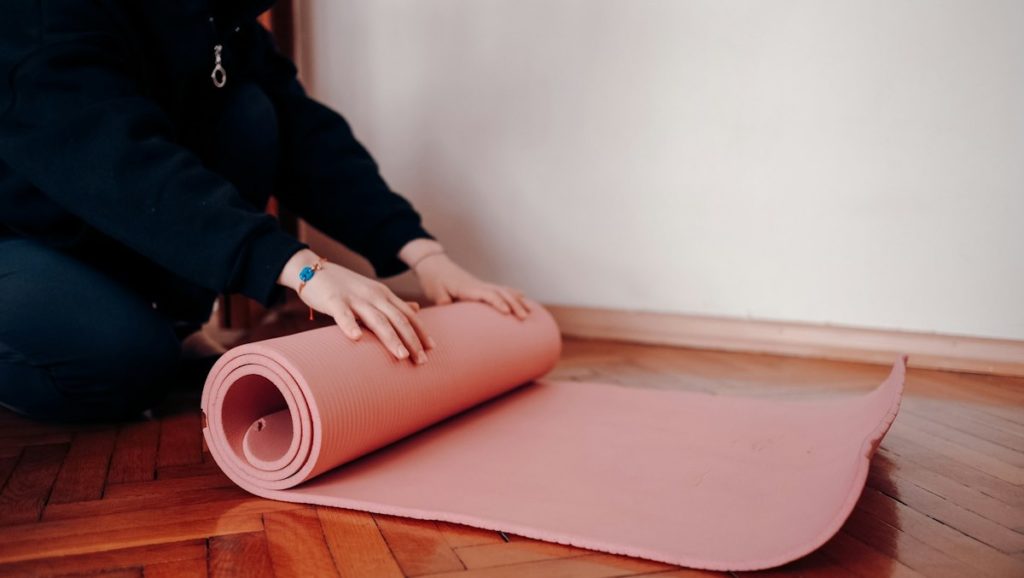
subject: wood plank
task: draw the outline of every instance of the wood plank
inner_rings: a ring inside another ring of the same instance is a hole
[[[265,530],[269,552],[275,575],[279,578],[295,577],[302,578],[313,576],[321,577],[340,576],[329,550],[315,510],[302,510],[270,513],[264,515]]]
[[[432,521],[408,519],[374,513],[373,517],[396,561],[406,576],[416,576],[435,573],[464,570],[464,565]]]
[[[111,530],[98,523],[91,532],[88,528],[81,528],[78,533],[63,535],[59,539],[43,540],[13,540],[5,544],[0,553],[0,559],[11,562],[105,551],[142,546],[177,542],[222,535],[257,531],[263,528],[260,514],[242,514],[218,517],[142,525],[135,527],[123,527]]]
[[[1016,486],[1024,485],[1024,468],[1015,466],[1005,461],[993,453],[978,450],[959,442],[954,442],[918,428],[909,426],[913,418],[904,420],[896,419],[888,435],[910,439],[925,447],[952,457],[961,462]]]
[[[674,566],[652,561],[601,553],[595,553],[576,557],[530,562],[518,564],[432,574],[430,578],[520,578],[528,576],[540,576],[564,578],[607,578],[639,575],[676,569]]]
[[[33,420],[20,416],[5,408],[0,407],[0,438],[16,435],[73,434],[101,429],[108,429],[115,426],[114,424],[98,423],[63,423]]]
[[[55,504],[98,499],[102,497],[110,460],[113,452],[116,435],[116,429],[105,429],[75,434],[57,479],[48,503]]]
[[[233,577],[258,578],[274,578],[274,573],[268,550],[265,532],[242,533],[211,538],[209,548],[209,578]]]
[[[158,469],[157,474],[157,479],[165,479],[203,476],[215,474],[222,472],[221,468],[214,462],[203,462],[195,464],[172,466],[166,466]]]
[[[10,457],[19,455],[22,449],[30,446],[51,445],[65,445],[71,442],[73,434],[69,433],[42,433],[40,434],[28,434],[0,437],[0,457]]]
[[[1024,444],[1018,447],[1008,447],[984,439],[952,427],[944,423],[924,418],[911,412],[899,416],[899,420],[902,424],[919,431],[928,434],[959,446],[985,455],[1016,468],[1024,468]]]
[[[1024,425],[1024,417],[1010,411],[1013,405],[1024,404],[1024,376],[1011,376],[964,372],[951,372],[941,371],[929,375],[933,377],[933,381],[941,383],[951,391],[961,393],[965,392],[973,396],[979,395],[997,403],[990,403],[985,407],[997,407],[1006,411],[1006,415],[1012,416],[1012,420]]]
[[[981,542],[1005,552],[1024,551],[1024,536],[964,508],[944,498],[898,478],[887,477],[875,470],[869,475],[868,483],[871,487],[896,500],[912,509],[976,539]],[[1024,512],[1018,511],[1018,515],[1024,515]]]
[[[148,496],[132,496],[121,498],[112,498],[64,504],[52,504],[47,507],[42,519],[46,521],[65,520],[73,518],[90,518],[101,516],[151,510],[159,508],[163,510],[183,506],[199,506],[203,504],[245,499],[251,495],[237,487],[227,487],[193,494],[185,493],[167,496],[155,501]]]
[[[866,488],[857,507],[878,517],[894,515],[902,531],[912,535],[916,538],[951,557],[973,567],[975,576],[1024,576],[1024,565],[992,547],[960,532],[872,488]]]
[[[904,532],[892,524],[900,524],[893,513],[879,518],[858,507],[854,511],[843,527],[843,531],[890,558],[896,559],[917,572],[926,576],[937,578],[960,578],[977,575],[975,570],[966,564],[948,556],[944,553],[923,542],[910,533]]]
[[[403,578],[403,574],[394,558],[373,518],[369,513],[338,508],[317,507],[317,513],[327,544],[337,568],[342,576],[373,576],[379,578]]]
[[[157,460],[157,467],[179,466],[203,463],[202,449],[203,445],[199,409],[182,412],[163,418],[160,437]]]
[[[536,561],[585,555],[593,552],[591,551],[556,543],[539,541],[520,537],[508,543],[501,542],[456,548],[455,552],[466,568],[471,569]]]
[[[126,424],[119,431],[111,461],[108,476],[108,483],[117,483],[147,481],[154,479],[158,443],[161,424],[159,421],[145,421]]]
[[[883,576],[890,578],[922,578],[922,574],[906,566],[896,559],[884,554],[851,536],[845,531],[839,531],[827,544],[822,547],[821,552],[854,574],[863,578],[872,578]]]
[[[963,508],[1011,529],[1024,518],[1024,508],[1010,506],[962,482],[954,477],[949,477],[925,468],[916,462],[893,455],[884,446],[875,456],[874,463],[878,464],[884,461],[886,465],[886,475],[895,480],[906,481],[953,502]]]
[[[191,477],[173,478],[159,478],[153,481],[143,482],[135,482],[107,485],[102,496],[106,499],[116,499],[132,497],[143,497],[153,500],[176,497],[184,493],[195,493],[201,491],[235,487],[234,483],[222,472]]]
[[[1024,391],[1024,381],[1018,378],[944,372],[929,372],[923,376],[927,381],[921,385],[927,390],[921,391],[931,397],[955,401],[972,408],[988,418],[993,418],[992,423],[1019,433],[1024,432],[1024,422],[1018,409],[1024,402],[1019,391]]]
[[[194,540],[154,545],[149,545],[84,554],[44,558],[14,563],[0,564],[0,576],[29,576],[41,578],[53,576],[63,576],[73,572],[90,573],[109,569],[138,568],[146,564],[151,564],[196,559],[205,561],[206,555],[205,539]]]
[[[675,570],[652,572],[654,573],[628,574],[631,578],[726,578],[734,574],[687,568],[680,568]]]
[[[26,447],[3,489],[0,493],[0,526],[33,522],[39,519],[68,449],[67,444],[31,446]]]
[[[933,400],[918,396],[908,396],[901,406],[901,416],[905,413],[912,414],[928,420],[939,422],[949,427],[1001,446],[1019,451],[1024,447],[1024,436],[993,425],[991,417],[974,410],[967,404],[951,400]]]
[[[768,578],[773,578],[793,576],[799,576],[809,578],[857,578],[856,574],[840,565],[833,559],[826,556],[819,550],[780,567],[752,572],[736,572],[731,574],[738,577],[749,578],[761,577]]]
[[[144,578],[179,578],[183,577],[196,578],[207,578],[207,560],[204,558],[195,559],[167,562],[148,564],[143,568],[143,574]]]
[[[1024,425],[1008,420],[998,416],[994,416],[980,409],[979,414],[979,419],[984,419],[986,424],[1005,433],[1019,437],[1024,436]]]
[[[890,431],[881,444],[882,450],[894,456],[894,460],[909,460],[923,467],[947,477],[954,478],[1007,505],[1016,508],[1024,507],[1024,488],[993,476],[962,461],[955,455],[946,454],[951,448],[943,448],[927,447],[897,432]]]
[[[440,521],[436,521],[435,525],[446,541],[453,548],[457,548],[465,546],[471,546],[483,544],[497,544],[506,542],[498,532],[464,525]]]
[[[122,569],[116,569],[97,572],[65,574],[60,578],[143,578],[142,568],[124,568]]]
[[[98,527],[107,530],[129,530],[142,531],[153,526],[196,523],[209,519],[254,516],[258,519],[262,513],[307,508],[307,506],[254,498],[248,498],[205,503],[189,504],[82,518],[76,518],[0,527],[0,543],[5,545],[0,551],[0,562],[19,561],[30,557],[41,557],[45,555],[33,548],[54,548],[59,550],[64,541],[82,533],[94,533]],[[119,547],[115,544],[108,549]],[[221,535],[215,532],[208,535]]]
[[[19,450],[18,455],[0,458],[0,492],[4,486],[5,486],[10,475],[13,471],[15,466],[19,460],[20,456],[20,452]]]

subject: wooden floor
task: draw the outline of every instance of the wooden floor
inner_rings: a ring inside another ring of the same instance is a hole
[[[726,576],[551,544],[455,525],[274,502],[252,497],[232,486],[203,450],[198,413],[198,391],[179,393],[162,406],[155,421],[82,427],[37,424],[0,412],[0,576],[100,575],[105,576],[360,576],[507,577]],[[763,576],[947,576],[951,577],[1024,576],[1024,380],[911,369],[903,409],[873,462],[869,483],[852,517],[830,543],[806,558]],[[609,381],[631,386],[729,393],[778,398],[845,393],[872,388],[889,372],[887,367],[858,364],[596,342],[567,341],[562,362],[551,378]]]

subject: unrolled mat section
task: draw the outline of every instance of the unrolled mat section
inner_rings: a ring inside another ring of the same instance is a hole
[[[420,319],[437,344],[424,366],[398,361],[368,332],[354,343],[332,326],[236,347],[220,358],[207,379],[202,404],[206,418],[205,437],[216,462],[242,489],[267,498],[465,524],[586,548],[706,569],[747,570],[778,566],[815,550],[839,530],[863,489],[870,459],[898,411],[907,358],[898,359],[883,384],[868,394],[809,400],[769,400],[543,379],[558,361],[562,342],[551,314],[534,302],[526,320],[504,315],[484,304],[464,302],[422,309]]]

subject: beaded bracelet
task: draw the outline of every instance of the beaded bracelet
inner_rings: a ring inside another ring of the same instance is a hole
[[[299,275],[300,283],[297,290],[298,294],[301,295],[302,290],[308,281],[310,281],[314,276],[316,272],[323,269],[322,263],[326,261],[326,257],[320,257],[314,265],[304,267],[300,270]],[[309,320],[314,320],[314,312],[312,307],[310,306]]]

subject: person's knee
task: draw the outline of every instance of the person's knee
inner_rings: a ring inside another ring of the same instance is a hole
[[[97,376],[103,376],[105,380],[115,384],[130,384],[135,382],[158,381],[172,373],[181,353],[181,345],[171,325],[154,314],[143,317],[125,318],[107,321],[94,329],[93,340],[88,353]]]
[[[151,356],[144,358],[135,358],[132,362],[123,364],[113,371],[101,370],[89,375],[86,380],[62,378],[49,373],[23,382],[25,386],[32,388],[13,395],[5,395],[2,404],[28,417],[39,419],[65,421],[118,421],[138,417],[144,411],[157,405],[169,389],[173,367],[170,363],[170,356]]]
[[[170,386],[181,352],[181,345],[171,326],[154,316],[150,319],[121,319],[105,323],[96,329],[93,342],[84,351],[86,356],[80,367],[84,369],[76,372],[55,372],[56,388],[68,399],[83,402],[90,406],[104,404],[112,408],[120,408],[119,413],[127,414],[142,411],[158,401]]]
[[[170,330],[153,326],[150,333],[122,334],[120,339],[95,339],[89,351],[89,358],[76,363],[45,366],[35,365],[29,360],[6,359],[0,362],[0,404],[24,416],[36,419],[66,421],[105,421],[129,419],[152,407],[162,399],[171,385],[180,352],[180,344]]]
[[[11,379],[0,385],[0,401],[12,408],[32,402],[34,410],[44,414],[50,404],[54,413],[68,411],[83,415],[132,412],[158,400],[172,376],[180,354],[180,342],[170,321],[164,318],[142,297],[86,264],[47,247],[24,240],[0,242],[0,292],[6,296],[0,303],[0,362]]]

